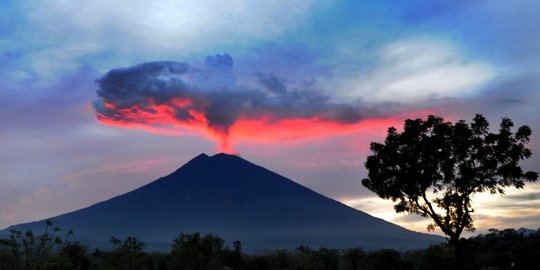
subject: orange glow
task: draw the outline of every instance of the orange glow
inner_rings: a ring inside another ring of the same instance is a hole
[[[154,133],[179,136],[190,134],[203,134],[218,143],[218,151],[228,153],[236,153],[235,144],[242,141],[248,142],[269,143],[348,135],[355,133],[370,133],[385,134],[388,127],[393,126],[400,128],[403,124],[403,120],[407,118],[423,117],[434,112],[430,111],[420,111],[383,118],[375,118],[365,119],[355,123],[346,123],[334,122],[314,117],[306,119],[298,118],[278,119],[270,115],[265,116],[255,119],[244,116],[237,120],[232,126],[225,130],[215,127],[211,127],[203,111],[199,111],[200,107],[193,106],[193,102],[188,99],[175,99],[167,103],[157,104],[151,99],[144,109],[137,106],[126,108],[115,108],[114,104],[105,103],[106,108],[114,111],[111,117],[98,113],[97,117],[100,123],[116,126],[140,129]],[[184,109],[190,115],[184,119],[178,119],[175,113],[178,108]]]
[[[261,119],[240,119],[231,127],[228,135],[226,145],[230,147],[231,142],[248,141],[262,143],[270,143],[311,139],[315,139],[328,137],[343,136],[353,134],[365,134],[365,133],[385,135],[389,127],[393,126],[400,129],[403,125],[403,119],[410,118],[425,117],[426,115],[433,114],[433,111],[417,111],[384,118],[368,118],[355,123],[344,123],[322,120],[316,117],[308,119],[293,119],[273,120],[269,117],[264,117]]]
[[[175,98],[170,102],[173,104],[177,107],[180,108],[185,108],[194,104],[193,103],[191,100],[184,98],[185,99],[179,98]]]
[[[235,123],[231,129],[229,136],[231,140],[247,140],[261,142],[269,142],[295,140],[307,138],[315,138],[336,136],[345,135],[379,127],[387,127],[398,123],[393,119],[389,118],[379,119],[366,119],[356,123],[351,124],[347,124],[325,121],[314,118],[312,119],[287,119],[277,122],[273,122],[257,120],[241,120]]]

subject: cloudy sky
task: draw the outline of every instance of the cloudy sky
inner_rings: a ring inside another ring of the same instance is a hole
[[[334,1],[278,0],[263,2],[243,0],[221,1],[51,1],[7,0],[0,11],[0,140],[0,228],[19,223],[45,218],[81,208],[136,188],[173,171],[197,154],[222,152],[238,153],[244,158],[277,172],[320,193],[372,214],[414,230],[423,231],[428,222],[419,217],[394,214],[392,205],[362,187],[361,180],[366,174],[363,164],[369,152],[369,142],[383,140],[388,126],[400,127],[404,119],[436,114],[449,120],[472,119],[475,113],[485,114],[495,130],[501,117],[511,117],[517,126],[528,125],[534,130],[530,146],[536,156],[522,163],[525,169],[540,171],[540,49],[538,1]],[[505,197],[480,194],[475,197],[475,222],[480,232],[493,228],[525,227],[536,228],[540,225],[540,184],[528,184],[524,190],[508,190]]]

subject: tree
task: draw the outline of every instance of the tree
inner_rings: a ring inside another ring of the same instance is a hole
[[[398,251],[390,249],[384,249],[380,250],[374,251],[367,255],[364,265],[365,269],[376,270],[397,270],[401,269],[400,267],[403,263],[400,257],[400,253]]]
[[[469,125],[463,119],[455,123],[445,122],[442,118],[430,115],[427,120],[418,119],[405,121],[403,133],[398,132],[394,127],[390,127],[384,143],[371,142],[370,148],[373,154],[368,157],[365,165],[368,170],[368,177],[362,180],[362,184],[383,199],[389,199],[395,202],[395,211],[399,213],[419,214],[432,220],[427,229],[431,231],[438,227],[450,238],[450,244],[454,247],[457,268],[464,269],[462,246],[460,236],[464,230],[471,231],[475,229],[471,214],[474,210],[472,206],[472,195],[487,191],[493,194],[504,194],[504,188],[509,187],[523,188],[525,183],[537,181],[538,173],[530,171],[524,172],[518,162],[531,157],[532,153],[526,146],[532,131],[528,126],[521,126],[514,134],[511,130],[513,123],[509,118],[503,118],[498,133],[489,132],[489,123],[483,115],[477,114]]]
[[[233,269],[242,269],[243,267],[243,261],[242,246],[241,242],[237,240],[237,241],[233,242],[233,249],[231,252],[227,247],[226,252],[227,250],[225,257],[224,262],[225,260],[225,264]]]
[[[59,236],[60,229],[56,227],[52,227],[52,222],[46,219],[44,232],[36,236],[30,229],[24,233],[18,230],[12,229],[8,238],[0,239],[0,269],[23,269],[27,270],[40,269],[73,269],[80,265],[84,256],[85,248],[77,242],[71,242],[68,238],[74,233],[70,230],[66,233],[64,237]]]
[[[207,234],[202,238],[199,233],[187,234],[182,233],[175,239],[171,245],[171,252],[174,258],[176,269],[190,269],[194,270],[217,269],[222,268],[223,262],[223,256],[224,240],[211,234]]]
[[[140,269],[142,263],[145,256],[144,250],[145,244],[137,239],[136,237],[130,237],[123,241],[115,237],[111,237],[112,251],[111,263],[114,269],[128,269],[126,270]]]
[[[342,256],[342,264],[343,264],[342,268],[348,270],[357,270],[361,269],[361,265],[362,261],[366,256],[366,254],[362,249],[358,248],[350,248],[352,249],[347,249],[343,251]]]

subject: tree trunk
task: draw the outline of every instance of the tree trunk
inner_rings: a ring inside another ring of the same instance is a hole
[[[454,249],[455,255],[456,265],[456,269],[459,270],[465,270],[464,257],[463,251],[463,247],[460,241],[459,240],[459,236],[455,237],[452,237],[450,241],[450,242]]]

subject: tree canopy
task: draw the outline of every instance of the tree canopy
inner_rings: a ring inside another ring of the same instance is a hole
[[[457,246],[461,233],[465,230],[471,231],[475,229],[471,213],[475,211],[472,205],[472,194],[486,192],[493,194],[504,194],[506,187],[523,188],[526,182],[537,181],[538,173],[531,171],[524,172],[518,162],[531,157],[532,151],[526,147],[532,132],[528,126],[520,126],[515,133],[512,132],[513,122],[508,118],[503,118],[497,133],[489,132],[489,123],[483,115],[477,114],[469,125],[463,119],[454,124],[436,116],[430,115],[427,120],[418,119],[405,121],[403,132],[399,132],[393,127],[389,128],[384,143],[372,142],[370,148],[373,154],[368,157],[365,165],[368,170],[368,177],[362,180],[362,184],[382,198],[395,201],[395,211],[421,215],[431,218],[433,222],[428,226],[428,230],[433,230],[438,226]]]

